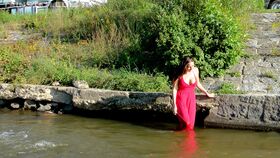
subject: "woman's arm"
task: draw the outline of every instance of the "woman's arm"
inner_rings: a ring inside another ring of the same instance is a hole
[[[206,95],[211,98],[215,96],[213,93],[208,93],[206,89],[204,88],[200,82],[199,76],[199,72],[198,68],[195,67],[194,69],[196,81],[197,81],[197,86],[200,90],[202,92]]]
[[[175,116],[177,114],[177,110],[176,99],[178,88],[178,80],[177,78],[173,85],[173,112]]]

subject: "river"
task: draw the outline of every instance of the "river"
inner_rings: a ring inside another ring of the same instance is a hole
[[[24,111],[12,111],[5,109],[0,109],[0,140],[1,158],[10,158],[14,157],[27,158],[87,158],[91,157],[96,158],[227,158],[278,158],[280,154],[280,133],[274,132],[261,132],[240,130],[196,128],[194,132],[178,131],[169,130],[159,124],[155,124],[155,126],[148,126],[120,121],[97,118],[90,118],[66,114],[62,115]]]

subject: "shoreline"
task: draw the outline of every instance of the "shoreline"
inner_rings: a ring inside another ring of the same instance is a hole
[[[73,87],[44,86],[42,85],[22,85],[0,84],[0,108],[19,109],[37,111],[50,111],[59,114],[67,113],[89,117],[96,117],[112,119],[118,118],[134,122],[141,121],[169,122],[176,123],[176,118],[172,113],[172,101],[171,94],[163,93],[150,93],[138,92],[118,91],[89,88],[81,89]],[[242,94],[220,95],[210,99],[203,95],[197,94],[197,115],[196,124],[203,127],[216,128],[248,129],[252,130],[271,131],[280,131],[280,95],[276,94]]]

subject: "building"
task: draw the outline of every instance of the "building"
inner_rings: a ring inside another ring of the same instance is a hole
[[[95,5],[100,5],[108,2],[106,1],[108,0],[0,0],[0,8],[1,10],[5,10],[13,14],[35,13],[37,13],[40,11],[43,11],[49,9],[62,8],[66,8],[85,7],[91,7]]]

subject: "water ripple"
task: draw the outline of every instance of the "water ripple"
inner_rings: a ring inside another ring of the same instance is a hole
[[[6,152],[7,153],[3,155],[7,157],[15,156],[18,154],[20,155],[34,153],[42,151],[45,151],[53,149],[57,147],[64,147],[69,145],[67,144],[59,144],[55,143],[55,142],[37,139],[31,138],[28,131],[18,131],[11,130],[7,131],[0,131],[0,143],[2,148],[5,148]]]
[[[14,142],[17,143],[17,142],[26,140],[28,137],[28,133],[27,131],[23,131],[15,132],[13,130],[9,130],[9,131],[0,132],[0,142],[6,144],[10,144]]]

